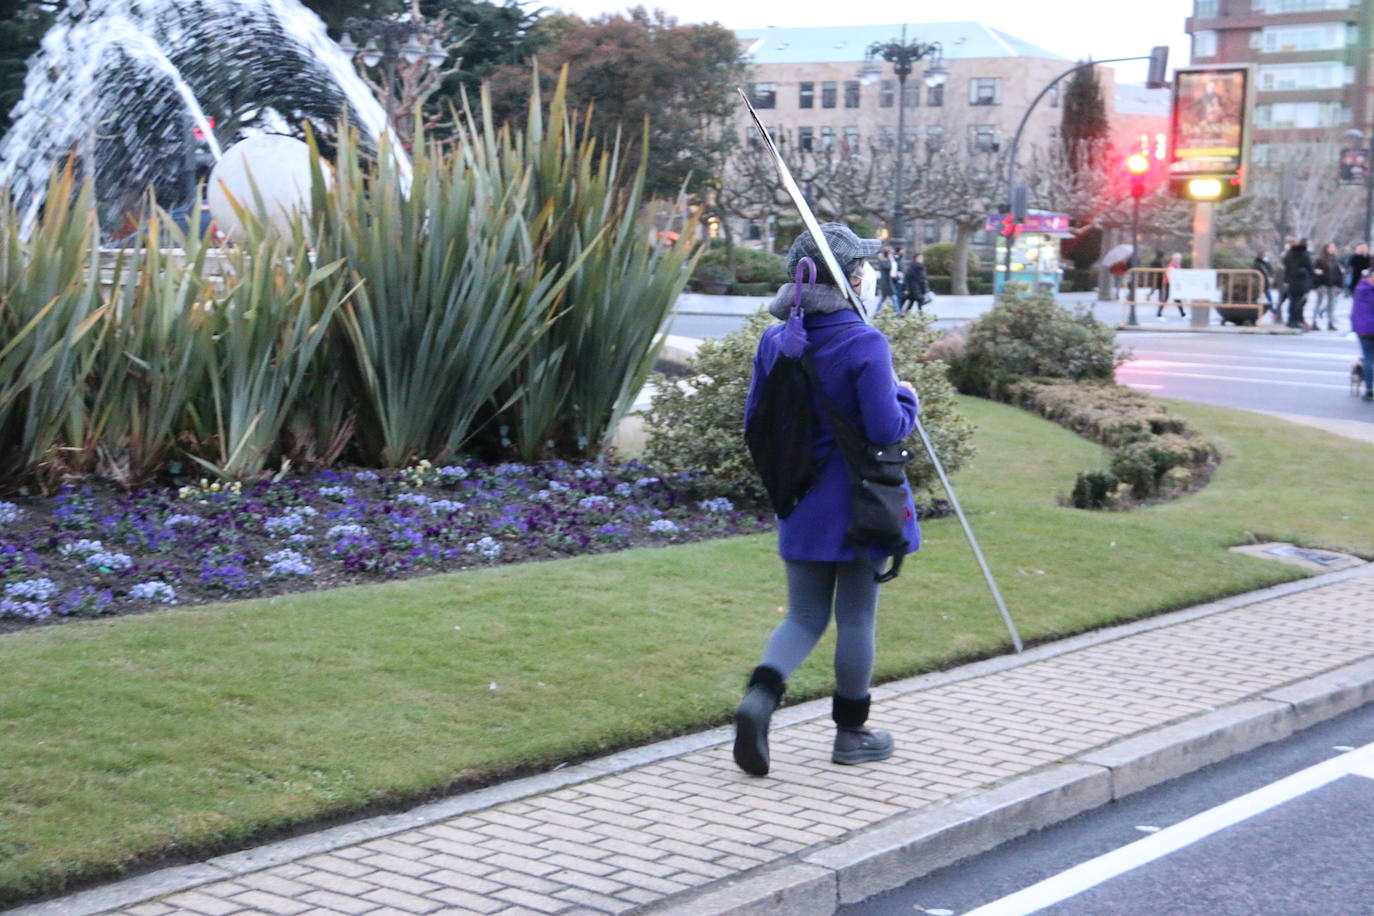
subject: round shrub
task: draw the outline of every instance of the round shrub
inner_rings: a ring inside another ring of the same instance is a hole
[[[1076,380],[1111,380],[1124,355],[1116,345],[1113,330],[1086,311],[1072,312],[1059,305],[1047,294],[1028,295],[1004,293],[994,307],[969,326],[965,353],[951,364],[951,377],[959,391],[982,396],[999,396],[1009,384],[1024,378],[1064,378]]]
[[[751,378],[753,357],[760,335],[777,320],[760,309],[741,330],[701,344],[692,362],[692,375],[686,379],[655,378],[657,389],[645,418],[647,459],[663,470],[673,472],[704,470],[712,478],[717,492],[763,504],[767,499],[751,462],[743,435],[743,417]],[[944,362],[924,359],[936,336],[926,316],[900,316],[886,311],[874,318],[874,324],[889,338],[896,374],[914,385],[919,393],[922,423],[947,471],[952,473],[973,458],[973,425],[959,412]],[[914,491],[939,484],[936,474],[918,434],[914,433],[906,443],[915,456],[906,470]]]
[[[784,257],[759,249],[739,247],[735,249],[735,278],[737,282],[748,284],[768,284],[775,287],[787,282]]]
[[[925,263],[928,276],[950,276],[953,272],[953,264],[955,249],[955,244],[951,242],[938,242],[924,247],[921,251],[925,256]],[[966,253],[967,276],[972,280],[980,268],[981,264],[980,257],[970,248]]]

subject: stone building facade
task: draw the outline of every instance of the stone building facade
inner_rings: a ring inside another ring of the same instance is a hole
[[[877,26],[841,26],[821,28],[770,28],[735,32],[751,66],[751,95],[765,125],[782,141],[804,150],[836,148],[861,155],[875,145],[890,152],[895,147],[899,118],[899,85],[891,64],[877,60],[881,75],[869,85],[859,78],[869,45],[897,40],[939,43],[948,78],[940,88],[927,86],[922,77],[931,60],[916,61],[906,83],[904,120],[906,169],[918,169],[923,155],[954,155],[961,149],[1004,153],[1029,105],[1044,86],[1075,62],[975,21]],[[1066,80],[1040,102],[1022,134],[1019,161],[1028,163],[1035,149],[1057,141],[1062,115],[1060,100]],[[908,230],[915,245],[951,239],[951,228],[938,220],[917,220]],[[1114,95],[1113,70],[1099,67],[1098,72],[1110,118]],[[753,142],[756,131],[743,111],[737,126],[746,142]],[[744,225],[740,238],[766,239],[767,226]],[[994,240],[980,232],[974,244],[989,250]]]

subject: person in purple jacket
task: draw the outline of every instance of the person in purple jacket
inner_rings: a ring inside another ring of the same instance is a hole
[[[785,565],[789,612],[767,641],[762,660],[749,677],[746,695],[736,711],[735,761],[745,772],[763,776],[769,770],[768,731],[770,720],[784,693],[786,680],[814,648],[834,615],[837,631],[832,716],[837,728],[832,757],[834,763],[855,764],[885,759],[894,752],[891,734],[866,728],[875,649],[875,623],[878,593],[877,573],[890,551],[851,545],[845,540],[849,517],[850,477],[818,395],[813,393],[811,404],[798,406],[814,413],[812,456],[819,478],[788,517],[777,521],[779,552]],[[817,284],[802,289],[803,322],[818,381],[833,403],[875,446],[902,441],[914,430],[919,403],[913,386],[896,378],[887,338],[853,311],[825,267],[809,234],[805,233],[792,244],[786,265],[790,277],[804,256],[817,262]],[[841,223],[826,223],[821,228],[846,276],[840,280],[859,290],[867,258],[880,250],[879,240],[861,239]],[[779,355],[781,324],[767,329],[758,342],[745,418],[757,407],[760,387]],[[905,516],[906,552],[917,550],[921,539],[908,485]],[[793,302],[793,284],[785,284],[769,309],[776,318],[785,319]]]
[[[1362,354],[1362,379],[1364,390],[1363,401],[1374,401],[1374,281],[1374,272],[1367,271],[1354,287],[1351,317],[1352,330],[1358,337]]]

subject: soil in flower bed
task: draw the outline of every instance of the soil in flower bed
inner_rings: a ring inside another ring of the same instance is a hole
[[[642,546],[674,544],[770,529],[772,514],[757,506],[736,507],[729,498],[709,496],[702,475],[686,474],[662,478],[642,464],[548,462],[539,465],[466,463],[437,468],[426,463],[403,470],[323,471],[310,476],[238,486],[210,484],[129,492],[101,486],[66,487],[53,497],[0,502],[0,633],[84,617],[137,613],[164,607],[264,596],[496,564],[556,558]]]

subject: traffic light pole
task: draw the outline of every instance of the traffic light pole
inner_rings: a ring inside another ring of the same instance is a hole
[[[1152,80],[1156,77],[1162,81],[1167,59],[1167,48],[1161,48],[1149,55],[1127,57],[1080,63],[1058,75],[1043,87],[1028,106],[1019,123],[1010,146],[1007,169],[1006,199],[1010,208],[1016,175],[1017,159],[1020,140],[1031,115],[1041,100],[1062,80],[1079,70],[1110,63],[1148,60],[1152,62],[1152,72],[1157,67],[1160,72],[1151,74]],[[1010,288],[1011,276],[1013,236],[1008,234],[1004,266],[1005,275],[1004,289]]]
[[[1138,242],[1138,226],[1140,199],[1142,195],[1133,193],[1132,219],[1131,226],[1131,239],[1132,253],[1128,262],[1128,271],[1137,260]],[[1136,276],[1132,269],[1129,274],[1129,287],[1130,305],[1128,325],[1135,326],[1139,324],[1136,311],[1137,290],[1136,285]]]

